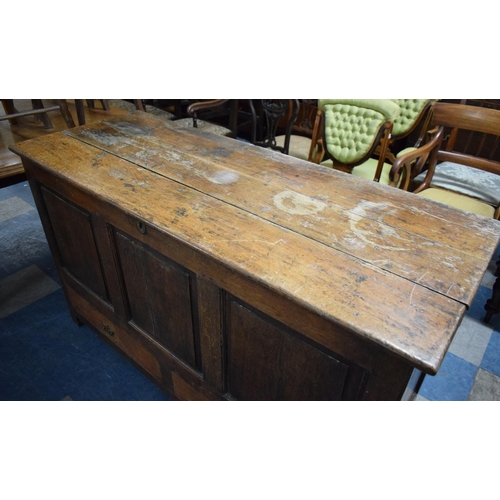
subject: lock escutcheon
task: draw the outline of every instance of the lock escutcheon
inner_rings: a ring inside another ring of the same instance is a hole
[[[146,226],[143,222],[138,220],[136,223],[137,228],[142,234],[146,234]]]

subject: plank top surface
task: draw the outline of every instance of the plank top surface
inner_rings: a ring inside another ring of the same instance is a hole
[[[94,193],[229,266],[241,273],[357,334],[387,348],[429,373],[436,372],[467,307],[472,301],[500,237],[500,224],[496,221],[458,211],[405,192],[227,138],[199,132],[175,129],[172,125],[147,114],[135,113],[17,144],[14,150],[80,187]]]

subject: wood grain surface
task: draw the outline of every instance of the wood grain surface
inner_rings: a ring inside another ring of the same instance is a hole
[[[195,250],[363,339],[369,340],[407,360],[416,367],[435,374],[467,308],[471,303],[499,239],[499,222],[455,210],[404,192],[237,141],[196,131],[181,131],[154,117],[139,112],[15,145],[14,151],[37,162],[68,183],[95,194],[108,203],[119,206],[129,214],[186,243]],[[207,277],[219,286],[223,285],[215,274]]]

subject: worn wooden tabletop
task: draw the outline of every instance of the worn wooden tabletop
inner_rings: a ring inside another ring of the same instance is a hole
[[[472,301],[500,237],[500,224],[496,221],[458,211],[405,192],[231,139],[193,131],[175,129],[171,124],[141,112],[129,114],[16,145],[14,151],[34,159],[55,173],[117,205],[262,284],[361,337],[377,343],[409,361],[412,365],[429,373],[436,373],[462,317]]]

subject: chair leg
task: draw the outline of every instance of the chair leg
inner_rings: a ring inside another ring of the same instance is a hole
[[[72,128],[76,126],[74,122],[73,117],[69,109],[68,104],[66,99],[59,99],[58,102],[60,108],[61,114],[68,128]]]
[[[53,127],[52,123],[47,113],[41,113],[38,115],[34,115],[36,120],[39,117],[44,126],[48,129],[52,129]],[[33,109],[44,109],[43,103],[41,99],[32,99]]]
[[[15,108],[13,99],[2,99],[1,101],[6,115],[15,114],[19,111]],[[9,119],[9,123],[12,125],[17,125],[18,123],[17,119]]]
[[[174,114],[175,114],[177,118],[182,118],[182,105],[181,100],[176,100],[174,107]]]
[[[85,125],[86,121],[85,116],[84,104],[84,100],[82,99],[75,99],[75,104],[77,115],[79,125]]]
[[[254,145],[257,141],[257,121],[258,121],[256,112],[253,101],[254,100],[250,99],[248,100],[251,114],[252,133],[251,139],[251,141]],[[260,134],[259,136],[259,141],[260,139]]]
[[[136,108],[136,109],[141,111],[146,112],[146,110],[143,102],[142,99],[134,99],[133,101]]]
[[[500,276],[495,282],[493,289],[492,297],[487,301],[485,306],[486,314],[484,320],[485,323],[489,323],[489,322],[494,314],[498,314],[500,311]]]
[[[234,135],[234,137],[237,137],[238,129],[238,118],[239,100],[237,99],[233,99],[230,104],[229,121],[229,127],[232,131]]]
[[[100,99],[101,104],[103,109],[105,110],[109,110],[110,108],[109,104],[109,100],[107,99]]]

